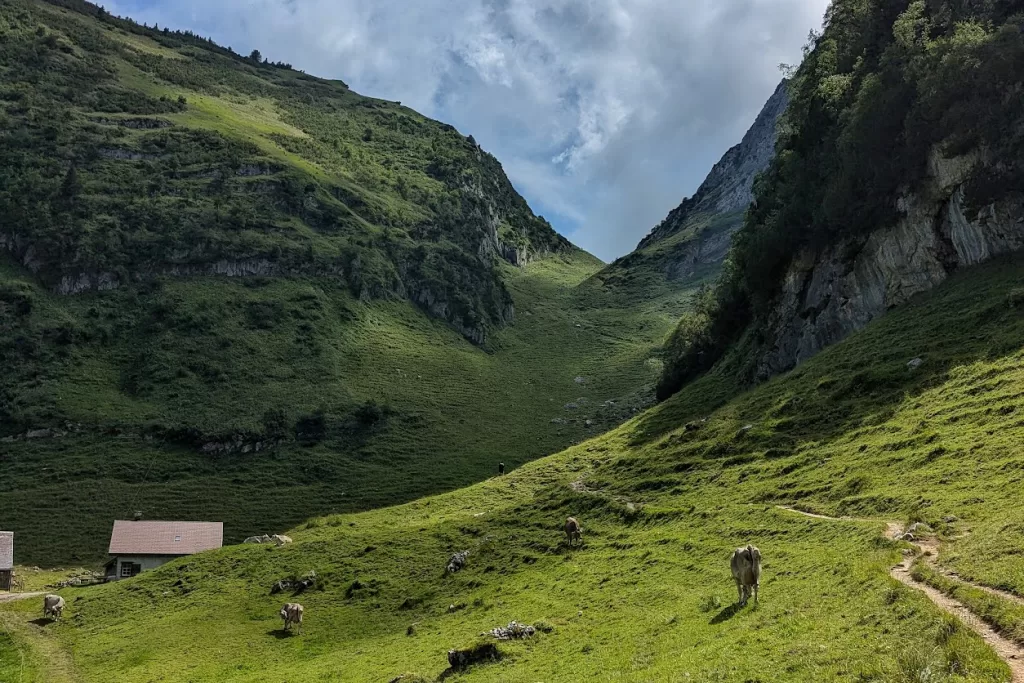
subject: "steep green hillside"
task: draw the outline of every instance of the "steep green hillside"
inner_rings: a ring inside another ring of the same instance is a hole
[[[749,380],[772,374],[773,364],[757,368],[760,352],[787,345],[807,352],[788,350],[778,364],[787,369],[840,334],[827,332],[829,325],[846,330],[845,319],[868,320],[887,308],[892,291],[920,291],[959,267],[1020,246],[1021,187],[1024,174],[1024,100],[1020,96],[1024,66],[1024,4],[1016,2],[941,0],[835,0],[827,12],[824,33],[814,36],[790,87],[791,97],[775,159],[755,188],[755,204],[735,238],[728,267],[716,291],[677,332],[659,394],[666,397],[712,366],[734,344],[744,339],[749,362],[743,372]],[[835,306],[817,324],[826,331],[801,329],[802,337],[786,327],[799,316],[815,321],[831,302]],[[862,278],[861,291],[849,292],[840,278],[853,270]],[[879,246],[871,242],[872,236],[891,228],[907,230]],[[915,247],[928,251],[936,274],[915,260]],[[964,179],[947,180],[946,167],[965,166]],[[845,303],[863,297],[881,304]],[[884,282],[872,282],[872,273],[882,273]]]
[[[1018,257],[967,270],[789,373],[743,394],[724,371],[709,374],[663,404],[604,436],[470,488],[395,508],[315,519],[291,532],[297,543],[283,549],[241,546],[190,558],[117,585],[68,591],[69,617],[59,626],[28,624],[37,607],[26,603],[3,609],[13,641],[29,655],[56,640],[71,653],[80,680],[389,680],[407,670],[448,680],[801,681],[1008,681],[1009,671],[977,636],[936,610],[924,596],[887,576],[905,545],[881,538],[885,520],[924,520],[937,530],[945,545],[939,559],[980,582],[1024,594],[1014,533],[1024,524],[1018,499],[1024,423],[1020,422],[1024,319],[1020,308],[1024,261]],[[502,660],[447,674],[445,652],[513,619],[551,628],[524,642],[498,643]],[[759,606],[736,609],[727,560],[730,549],[756,542],[765,557]],[[320,583],[297,599],[307,607],[303,635],[284,638],[275,612],[289,595],[270,596],[273,581],[314,570]],[[579,516],[586,534],[583,548],[566,549],[559,527],[568,514]],[[794,504],[816,512],[853,515],[878,521],[811,520],[775,507]],[[1024,645],[1024,628],[1005,599],[1002,631]],[[467,569],[452,576],[443,572],[450,553],[470,549]]]
[[[18,532],[18,561],[31,564],[89,563],[103,556],[112,519],[140,510],[148,518],[223,519],[229,539],[285,528],[314,515],[400,502],[479,481],[504,461],[510,469],[618,424],[648,402],[659,367],[654,350],[686,306],[691,284],[631,299],[582,283],[603,265],[559,237],[515,192],[495,159],[457,131],[397,104],[356,95],[347,86],[237,55],[191,34],[143,28],[77,0],[16,0],[0,5],[0,300],[0,527]]]
[[[47,285],[63,293],[114,288],[162,274],[311,275],[333,278],[359,298],[407,298],[481,345],[490,330],[512,321],[511,298],[501,278],[499,261],[518,263],[541,253],[571,251],[571,246],[530,210],[505,177],[498,162],[452,128],[393,103],[355,95],[341,82],[320,80],[282,66],[244,59],[193,35],[144,29],[79,0],[19,0],[3,5],[0,86],[4,136],[0,209],[6,217],[0,244]]]

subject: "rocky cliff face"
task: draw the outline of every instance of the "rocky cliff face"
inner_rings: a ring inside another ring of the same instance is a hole
[[[537,218],[508,181],[498,161],[477,147],[471,157],[477,171],[469,182],[460,179],[455,189],[460,200],[459,215],[444,222],[426,221],[423,229],[459,242],[464,252],[440,263],[424,264],[422,255],[402,243],[377,251],[387,259],[375,259],[373,254],[347,257],[342,253],[326,259],[267,254],[233,254],[206,244],[179,245],[143,260],[127,258],[115,268],[98,266],[85,258],[68,259],[49,241],[0,225],[0,252],[6,252],[60,296],[109,290],[154,277],[328,277],[347,285],[360,300],[399,298],[409,300],[430,315],[445,321],[473,344],[485,345],[490,330],[514,322],[514,306],[497,265],[501,260],[518,267],[547,254],[571,251],[574,247],[541,219]],[[240,177],[270,176],[266,184],[246,186],[249,192],[275,201],[281,193],[281,184],[274,177],[282,169],[266,164],[244,163],[232,175]],[[138,161],[137,155],[105,155],[116,161]],[[482,293],[478,307],[466,305],[467,295]],[[213,168],[202,175],[213,179],[223,174]],[[277,205],[284,213],[297,213],[278,201]]]
[[[936,153],[930,158],[928,178],[919,189],[900,198],[897,207],[902,216],[894,226],[871,233],[866,239],[850,240],[818,252],[804,250],[793,260],[764,332],[768,341],[757,362],[757,379],[762,380],[790,369],[832,343],[839,341],[891,308],[939,284],[959,268],[979,263],[1003,253],[1024,248],[1024,198],[1017,194],[983,207],[977,215],[965,209],[964,186],[974,169],[984,162],[978,155],[947,159]]]
[[[688,231],[695,233],[692,239],[679,241],[667,256],[664,268],[669,279],[681,279],[692,275],[699,266],[722,262],[727,254],[731,236],[742,225],[743,214],[753,198],[752,191],[755,176],[766,169],[774,155],[778,123],[788,104],[786,82],[782,82],[778,87],[740,143],[729,150],[714,167],[695,194],[686,199],[640,242],[638,251],[655,247],[675,236]]]

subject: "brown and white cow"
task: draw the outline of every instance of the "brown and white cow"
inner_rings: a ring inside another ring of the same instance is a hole
[[[756,603],[758,599],[758,591],[761,572],[761,555],[759,549],[751,545],[737,549],[732,553],[731,564],[731,570],[737,586],[740,606],[745,606],[752,592]]]
[[[574,540],[582,543],[582,528],[578,521],[574,517],[570,517],[566,520],[564,528],[570,548],[573,544]]]

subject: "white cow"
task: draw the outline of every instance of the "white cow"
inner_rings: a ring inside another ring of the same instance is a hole
[[[736,549],[732,555],[731,562],[731,571],[736,583],[739,595],[739,603],[741,607],[746,605],[752,591],[756,603],[758,599],[758,592],[761,569],[761,555],[759,549],[751,545]]]
[[[280,615],[284,622],[284,630],[288,632],[293,624],[297,629],[297,633],[301,634],[301,628],[304,609],[302,605],[297,603],[286,603],[280,611]]]
[[[61,596],[49,594],[44,597],[43,614],[44,618],[51,617],[55,620],[60,618],[65,607],[65,601]]]

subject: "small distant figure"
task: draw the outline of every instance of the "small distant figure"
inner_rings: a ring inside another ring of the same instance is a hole
[[[289,631],[291,626],[295,625],[297,634],[301,634],[301,628],[304,609],[302,605],[297,603],[286,603],[280,611],[280,615],[284,622],[284,631]]]
[[[739,595],[739,605],[742,607],[746,605],[752,592],[755,602],[758,603],[758,592],[761,569],[761,555],[759,549],[751,545],[736,549],[732,555],[731,562],[731,571],[736,583]]]
[[[505,465],[503,462],[499,462],[498,466],[498,470],[499,476],[504,475],[505,471]]]
[[[574,517],[570,517],[566,520],[564,529],[568,539],[569,546],[572,547],[574,540],[582,543],[582,528],[578,521]]]
[[[61,596],[50,594],[44,597],[43,616],[45,618],[49,617],[56,621],[61,618],[65,605],[65,601]]]

